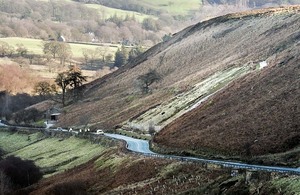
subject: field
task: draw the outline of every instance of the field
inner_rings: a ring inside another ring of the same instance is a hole
[[[99,155],[104,151],[104,147],[100,145],[96,144],[91,144],[89,140],[72,137],[63,139],[63,138],[54,137],[45,139],[41,133],[30,134],[30,135],[15,133],[12,134],[4,131],[0,131],[0,147],[4,150],[9,152],[8,155],[13,155],[18,156],[24,159],[34,160],[37,165],[50,174],[58,173],[63,171],[74,167],[86,162]]]
[[[172,0],[174,1],[166,0],[153,0],[151,1],[143,0],[138,2],[141,4],[154,9],[159,10],[163,10],[168,12],[173,15],[187,15],[192,11],[196,11],[200,9],[201,3],[199,0],[185,0],[187,1],[179,0]]]
[[[42,47],[43,41],[38,39],[23,38],[17,37],[9,37],[7,38],[0,38],[0,41],[2,41],[6,42],[11,45],[16,47],[17,44],[22,44],[27,48],[29,52],[36,54],[43,54],[43,50]],[[72,50],[73,56],[73,57],[78,58],[79,58],[83,57],[82,53],[83,49],[90,49],[94,50],[99,47],[103,47],[108,48],[108,54],[113,54],[116,52],[118,45],[103,45],[84,44],[74,43],[70,43],[70,46]]]
[[[153,18],[157,18],[153,16],[140,13],[139,12],[129,11],[118,9],[108,7],[96,4],[86,4],[86,6],[90,8],[97,9],[102,17],[106,19],[107,19],[115,15],[116,15],[119,17],[125,18],[127,16],[133,16],[140,22],[142,22],[145,18],[149,18],[149,17]]]
[[[135,3],[142,5],[146,8],[150,8],[156,10],[166,11],[172,15],[183,15],[183,16],[187,15],[191,12],[200,10],[201,5],[201,1],[197,0],[172,0],[174,1],[166,0],[140,0]],[[137,20],[141,21],[145,18],[148,17],[152,17],[154,16],[139,13],[137,12],[129,11],[118,9],[108,7],[96,4],[86,4],[87,7],[91,8],[98,9],[101,14],[102,14],[104,18],[108,18],[114,15],[115,14],[119,16],[124,17],[127,15],[131,16],[134,14]],[[66,2],[73,2],[70,0],[63,0]],[[42,1],[47,1],[45,0],[39,0]]]

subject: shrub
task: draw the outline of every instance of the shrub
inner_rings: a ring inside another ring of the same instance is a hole
[[[39,168],[35,165],[33,161],[29,160],[23,160],[18,157],[10,156],[5,159],[1,161],[0,162],[0,171],[4,173],[10,180],[11,183],[16,187],[25,187],[33,184],[40,180],[42,177],[42,173],[41,173]]]

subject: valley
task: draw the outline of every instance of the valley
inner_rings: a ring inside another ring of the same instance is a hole
[[[300,7],[297,1],[188,1],[151,1],[89,0],[39,1],[27,0],[16,2],[10,0],[0,2],[0,194],[186,194],[243,194],[247,195],[280,194],[294,195],[300,193],[300,106],[300,56]]]

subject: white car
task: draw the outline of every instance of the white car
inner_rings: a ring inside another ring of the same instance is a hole
[[[105,134],[104,133],[104,131],[102,130],[98,130],[97,129],[96,134],[101,135]]]

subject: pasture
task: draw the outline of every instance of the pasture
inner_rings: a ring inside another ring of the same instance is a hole
[[[17,44],[22,44],[27,48],[30,53],[37,54],[43,54],[43,50],[42,46],[43,44],[43,40],[37,39],[24,38],[16,37],[10,37],[6,38],[0,38],[0,42],[1,41],[7,42],[10,45],[15,46],[13,47],[17,48]],[[107,55],[110,54],[114,55],[114,54],[117,50],[119,46],[120,45],[114,44],[101,44],[101,45],[85,43],[69,43],[73,54],[73,57],[78,58],[82,58],[83,56],[82,51],[85,49],[95,50],[97,48],[101,47],[104,49],[108,50]]]
[[[91,144],[89,140],[72,137],[66,138],[52,137],[48,138],[44,137],[42,133],[27,134],[19,133],[11,133],[3,131],[0,131],[0,147],[10,155],[14,155],[22,158],[32,160],[40,167],[46,172],[47,176],[69,169],[84,163],[90,160],[95,157],[99,156],[105,149],[105,147],[98,144]]]
[[[158,11],[160,10],[164,12],[167,12],[172,15],[180,15],[184,16],[189,15],[190,12],[197,11],[200,9],[201,5],[201,1],[197,0],[144,0],[137,0],[136,3],[146,8],[150,8]],[[139,12],[130,11],[119,9],[117,9],[97,4],[85,4],[87,7],[99,10],[100,15],[104,18],[108,18],[116,14],[117,15],[121,17],[126,17],[126,14],[130,16],[134,15],[137,20],[141,22],[144,18],[151,17],[155,17],[153,16],[139,13]],[[69,3],[78,3],[71,0],[62,0]],[[47,1],[45,0],[38,0],[41,1]]]

